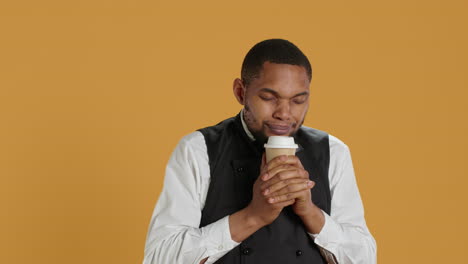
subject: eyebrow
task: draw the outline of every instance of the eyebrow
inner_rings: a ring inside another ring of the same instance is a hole
[[[259,92],[267,92],[272,94],[276,96],[277,97],[281,98],[281,97],[277,91],[276,93],[276,91],[269,88],[263,88],[259,90],[261,91]],[[303,92],[302,92],[295,95],[290,98],[300,97],[299,96],[307,95],[310,93],[307,91]]]

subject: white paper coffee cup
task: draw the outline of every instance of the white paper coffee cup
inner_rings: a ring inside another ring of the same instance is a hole
[[[267,163],[272,159],[278,156],[283,155],[295,155],[296,150],[298,146],[294,141],[294,137],[280,136],[270,136],[267,143],[264,145],[266,154],[266,159]]]

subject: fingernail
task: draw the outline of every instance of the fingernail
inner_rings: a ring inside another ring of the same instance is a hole
[[[313,184],[312,180],[311,182],[310,180],[307,184],[308,186],[312,186]]]
[[[274,202],[274,198],[269,198],[268,201],[269,203],[273,203]]]
[[[265,175],[261,178],[264,180],[266,180],[268,177],[268,173],[264,174]]]
[[[269,189],[266,189],[264,192],[265,196],[266,195],[269,193]]]

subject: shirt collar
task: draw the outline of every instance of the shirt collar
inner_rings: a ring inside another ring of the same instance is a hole
[[[249,130],[244,120],[244,109],[242,109],[241,112],[241,120],[242,126],[244,130],[248,136],[251,141],[255,141],[255,139],[253,135]]]

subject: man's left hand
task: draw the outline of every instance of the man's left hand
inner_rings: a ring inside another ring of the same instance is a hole
[[[312,181],[310,181],[308,172],[304,168],[298,157],[294,156],[281,156],[273,159],[267,164],[268,168],[268,175],[261,178],[264,182],[261,187],[262,193],[269,198],[269,202],[276,203],[289,200],[294,198],[295,202],[292,206],[294,212],[299,216],[304,216],[312,212],[315,206],[312,201],[310,189],[316,184]]]
[[[295,156],[281,156],[273,159],[267,164],[268,168],[268,173],[262,177],[263,183],[261,187],[263,195],[270,197],[269,202],[274,203],[278,203],[286,200],[295,199],[295,203],[291,205],[294,211],[301,219],[307,231],[313,234],[320,234],[325,222],[325,217],[322,211],[312,202],[311,191],[315,183],[309,179],[309,174],[303,167],[301,161]]]

